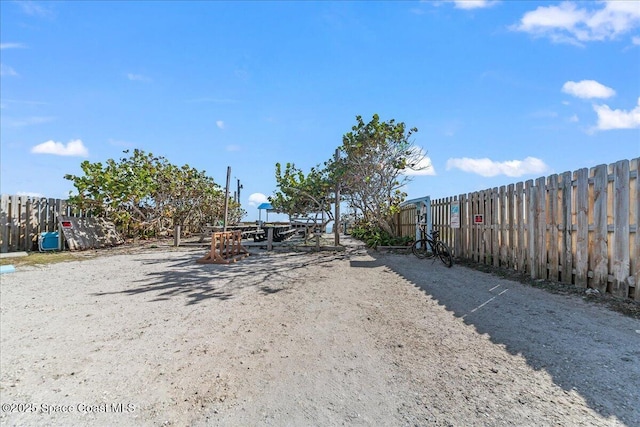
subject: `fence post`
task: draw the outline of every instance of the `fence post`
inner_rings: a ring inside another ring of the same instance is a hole
[[[612,256],[612,266],[613,282],[611,291],[614,296],[627,298],[628,294],[630,272],[629,233],[630,235],[629,224],[630,194],[629,182],[630,184],[629,163],[626,159],[616,163],[614,167],[614,204],[613,208],[614,220],[614,238]]]
[[[607,291],[608,267],[608,251],[607,242],[608,238],[607,215],[608,191],[608,170],[607,165],[600,165],[590,170],[593,177],[593,223],[594,227],[592,251],[590,254],[591,265],[591,269],[593,273],[593,287],[603,293]]]

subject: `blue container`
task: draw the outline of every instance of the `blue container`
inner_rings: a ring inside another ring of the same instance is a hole
[[[58,250],[59,232],[44,232],[40,233],[38,241],[39,249],[41,251]]]
[[[11,273],[15,272],[15,267],[12,265],[2,265],[4,266],[0,266],[0,274]]]

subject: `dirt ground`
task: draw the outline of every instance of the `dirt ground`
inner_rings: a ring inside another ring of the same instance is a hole
[[[0,275],[0,424],[10,426],[52,425],[247,426],[367,425],[384,426],[640,426],[640,321],[574,295],[560,295],[459,265],[447,270],[439,261],[419,260],[410,255],[369,252],[352,242],[346,252],[301,253],[256,251],[252,256],[233,265],[196,265],[203,249],[152,247],[128,253],[113,251],[92,259],[18,269],[15,273]]]

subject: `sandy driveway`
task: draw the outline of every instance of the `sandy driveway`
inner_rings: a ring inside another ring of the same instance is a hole
[[[252,425],[503,426],[593,426],[640,425],[640,322],[574,296],[557,295],[459,266],[447,270],[442,264],[418,260],[409,255],[380,254],[353,248],[342,254],[260,253],[231,266],[195,264],[203,250],[157,248],[126,255],[115,255],[26,269],[0,277],[0,392],[2,425],[203,425],[246,426]]]

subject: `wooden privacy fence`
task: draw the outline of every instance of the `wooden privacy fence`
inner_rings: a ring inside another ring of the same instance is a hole
[[[639,158],[558,174],[472,193],[431,201],[432,226],[440,230],[440,237],[452,247],[455,255],[485,264],[513,269],[529,275],[532,279],[547,279],[597,289],[615,296],[640,300],[640,232],[639,228],[640,206],[640,180],[638,176]],[[451,210],[454,205],[458,205],[460,228],[451,228]]]
[[[66,200],[50,198],[42,198],[26,196],[1,194],[0,199],[0,252],[31,251],[40,232],[48,232],[59,231],[58,215],[80,217],[92,216],[85,212],[73,209],[68,205]]]

